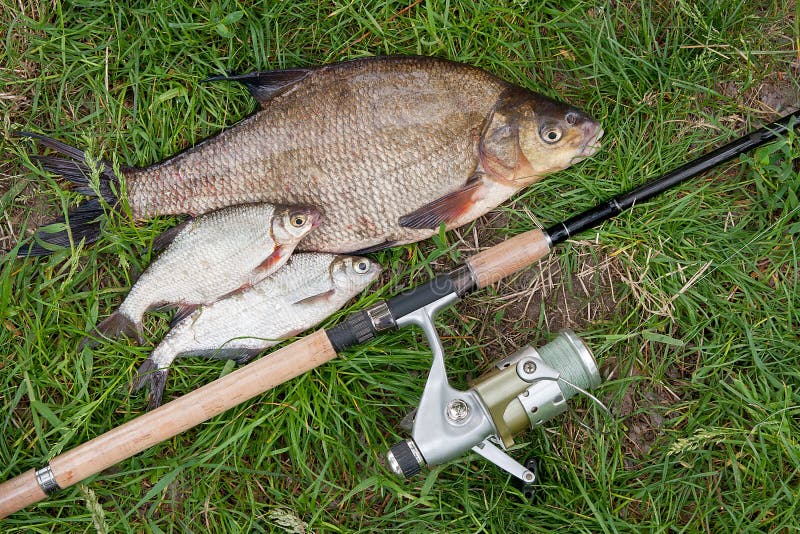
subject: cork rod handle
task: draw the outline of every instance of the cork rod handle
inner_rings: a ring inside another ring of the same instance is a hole
[[[547,255],[551,250],[548,238],[543,231],[538,229],[523,233],[498,244],[469,258],[467,262],[476,280],[478,289],[484,288],[530,265]]]
[[[324,330],[320,330],[192,392],[128,422],[52,459],[49,464],[54,479],[60,488],[65,488],[81,481],[164,440],[168,439],[268,390],[335,358],[336,354]],[[0,484],[0,519],[31,504],[41,501],[47,496],[37,481],[34,469]]]

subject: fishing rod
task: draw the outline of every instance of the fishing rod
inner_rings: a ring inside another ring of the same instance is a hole
[[[542,349],[525,348],[499,364],[498,372],[482,380],[466,393],[449,387],[444,366],[443,348],[433,323],[436,314],[470,293],[486,287],[542,259],[557,245],[574,235],[597,226],[628,209],[737,156],[772,141],[794,128],[800,116],[799,110],[649,182],[546,229],[525,232],[470,257],[463,266],[412,289],[347,316],[343,322],[327,330],[319,330],[233,372],[51,459],[43,468],[29,470],[0,485],[0,519],[76,483],[331,360],[344,350],[376,338],[379,334],[411,325],[421,326],[432,349],[434,360],[414,422],[412,438],[392,447],[388,459],[393,471],[410,477],[424,464],[442,463],[471,449],[527,483],[535,476],[492,443],[508,444],[512,435],[554,416],[569,397],[600,383],[591,353],[576,336],[565,333]],[[536,414],[525,423],[514,403],[519,403],[526,412]],[[519,397],[539,399],[533,404],[525,404]]]

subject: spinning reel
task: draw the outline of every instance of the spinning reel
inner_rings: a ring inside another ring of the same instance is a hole
[[[433,361],[420,403],[413,417],[412,437],[393,446],[387,453],[388,466],[398,475],[409,477],[418,473],[424,465],[435,465],[447,462],[471,450],[515,477],[526,486],[536,482],[535,468],[518,463],[504,451],[513,444],[515,435],[540,425],[565,411],[570,398],[599,385],[601,381],[593,355],[580,338],[571,331],[564,331],[553,341],[537,349],[531,346],[526,346],[497,363],[494,369],[480,378],[466,391],[457,390],[449,384],[446,373],[443,347],[432,320],[436,313],[450,304],[455,295],[448,295],[403,317],[397,326],[416,325],[422,328],[432,349]]]

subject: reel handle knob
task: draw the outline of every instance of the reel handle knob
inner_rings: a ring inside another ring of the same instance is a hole
[[[417,474],[425,463],[421,454],[413,440],[409,439],[398,443],[391,447],[386,456],[388,462],[390,467],[395,474],[408,478]]]
[[[523,497],[528,503],[532,504],[536,502],[538,495],[537,490],[541,483],[540,476],[541,471],[540,470],[538,461],[534,458],[530,458],[524,463],[525,468],[534,473],[534,482],[524,482],[518,478],[512,479],[514,484],[521,492]]]

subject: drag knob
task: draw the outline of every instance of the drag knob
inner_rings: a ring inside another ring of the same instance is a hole
[[[418,473],[425,462],[419,450],[413,440],[405,440],[391,447],[387,455],[387,459],[392,471],[401,476],[408,478]]]

